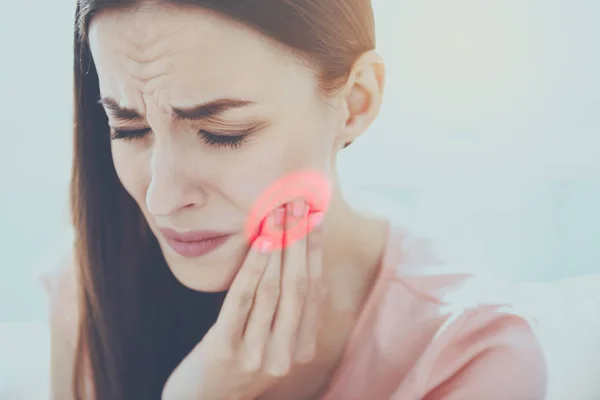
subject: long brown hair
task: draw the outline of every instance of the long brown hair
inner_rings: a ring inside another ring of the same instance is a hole
[[[165,381],[178,364],[201,339],[216,319],[225,293],[202,293],[191,290],[180,284],[170,272],[156,240],[138,206],[119,181],[112,160],[107,117],[98,101],[100,97],[97,72],[91,55],[87,35],[88,25],[94,14],[105,8],[131,9],[140,5],[139,0],[79,0],[76,9],[74,39],[74,155],[71,186],[71,204],[76,246],[75,251],[78,266],[80,322],[72,389],[77,399],[85,399],[88,376],[96,400],[159,400]],[[364,52],[375,48],[374,22],[370,0],[164,0],[173,4],[203,7],[239,21],[276,40],[314,68],[319,73],[321,89],[328,93],[343,86],[356,59]]]

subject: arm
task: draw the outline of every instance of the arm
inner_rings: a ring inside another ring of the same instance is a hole
[[[500,314],[496,312],[482,312],[469,317],[459,331],[455,334],[437,359],[431,371],[423,400],[458,400],[475,399],[498,400],[544,400],[546,394],[547,376],[546,365],[542,350],[528,322],[519,316],[511,314]]]
[[[50,380],[51,400],[69,400],[74,399],[72,388],[72,382],[74,355],[74,349],[71,342],[64,333],[63,327],[60,324],[59,319],[54,316],[51,318],[50,325],[51,341]]]

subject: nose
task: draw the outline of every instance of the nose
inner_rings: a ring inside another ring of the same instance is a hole
[[[178,149],[174,143],[155,143],[153,150],[150,167],[151,177],[146,194],[146,206],[149,213],[156,217],[174,215],[179,209],[200,207],[206,202],[206,195],[201,182],[198,178],[193,176],[193,166],[186,161],[192,157],[186,157],[184,149]]]

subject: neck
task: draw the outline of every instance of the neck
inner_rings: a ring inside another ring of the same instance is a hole
[[[323,224],[324,240],[323,268],[326,287],[330,294],[328,309],[335,314],[337,309],[343,313],[355,314],[359,312],[366,296],[370,291],[374,279],[378,272],[387,239],[387,222],[383,220],[364,214],[353,208],[344,198],[339,183],[334,188],[331,203]]]

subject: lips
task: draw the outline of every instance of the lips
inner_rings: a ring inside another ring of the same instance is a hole
[[[205,255],[215,250],[225,243],[232,235],[228,233],[213,231],[202,231],[180,232],[167,228],[162,228],[160,231],[171,248],[178,254],[187,258],[193,258]]]

